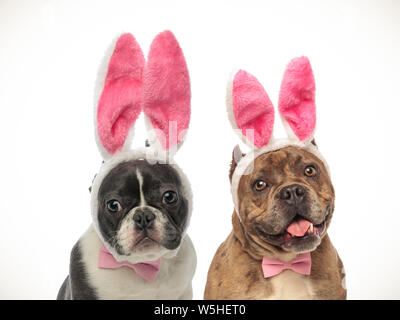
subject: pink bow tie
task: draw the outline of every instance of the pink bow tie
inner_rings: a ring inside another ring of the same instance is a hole
[[[311,269],[311,256],[309,252],[301,254],[292,260],[288,262],[284,262],[278,259],[264,257],[262,263],[262,269],[264,274],[264,278],[272,277],[279,274],[284,270],[288,269],[292,270],[297,273],[306,275],[310,275]]]
[[[103,243],[103,245],[100,250],[99,256],[98,267],[105,269],[116,269],[124,266],[128,267],[132,269],[141,277],[146,280],[150,282],[154,282],[158,275],[161,263],[161,258],[155,261],[143,262],[134,264],[127,262],[118,262],[106,248]]]

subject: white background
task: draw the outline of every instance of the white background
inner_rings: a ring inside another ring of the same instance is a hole
[[[318,124],[315,138],[330,166],[337,197],[335,214],[329,233],[345,265],[347,273],[348,299],[400,299],[400,261],[399,238],[400,212],[399,136],[400,102],[400,1],[148,1],[8,1],[0,0],[0,135],[1,146],[0,213],[0,299],[54,299],[67,273],[71,248],[91,222],[88,189],[101,161],[94,140],[92,115],[94,83],[99,63],[112,38],[124,31],[133,33],[146,55],[153,36],[166,29],[172,30],[181,44],[189,66],[192,88],[192,116],[189,134],[176,159],[191,180],[194,194],[194,211],[189,232],[197,249],[198,265],[194,281],[194,298],[202,299],[208,267],[217,248],[230,232],[233,206],[229,189],[228,172],[232,149],[240,141],[232,131],[225,112],[225,89],[231,69],[242,68],[254,74],[264,85],[272,101],[276,103],[282,74],[288,61],[299,54],[310,57],[316,79]],[[143,145],[145,137],[141,119],[135,144]]]

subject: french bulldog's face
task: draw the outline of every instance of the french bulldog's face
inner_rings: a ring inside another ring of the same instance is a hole
[[[149,164],[144,160],[135,160],[122,163],[113,168],[103,180],[99,190],[98,199],[98,210],[99,228],[105,240],[121,255],[127,255],[145,253],[156,253],[166,249],[171,250],[176,249],[181,242],[182,234],[188,218],[189,200],[185,197],[182,182],[180,176],[172,166],[165,164]]]
[[[286,251],[300,253],[314,250],[320,243],[322,238],[326,233],[332,215],[334,204],[334,190],[324,164],[314,155],[300,148],[294,147],[287,147],[277,151],[266,153],[255,159],[252,173],[244,176],[240,179],[238,191],[239,199],[239,208],[244,227],[248,233],[260,243],[266,246],[275,246]]]

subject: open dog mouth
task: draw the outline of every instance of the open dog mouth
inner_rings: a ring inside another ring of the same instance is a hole
[[[294,237],[298,238],[302,238],[311,235],[320,234],[325,224],[324,222],[320,224],[316,225],[305,219],[297,216],[290,224],[286,229],[284,233],[288,237],[294,238]]]
[[[329,216],[329,212],[325,218],[323,222],[319,224],[314,224],[311,222],[298,215],[294,218],[282,233],[276,235],[272,235],[264,232],[260,227],[256,227],[257,232],[263,236],[267,240],[271,243],[275,245],[283,245],[290,246],[300,242],[311,241],[320,237],[326,229],[326,224]]]

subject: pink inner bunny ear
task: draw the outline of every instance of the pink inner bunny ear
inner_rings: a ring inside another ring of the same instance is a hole
[[[185,132],[188,127],[190,120],[190,101],[191,97],[189,76],[184,56],[182,51],[174,35],[169,31],[164,31],[158,35],[152,42],[144,75],[143,104],[143,109],[145,114],[149,119],[155,131],[157,137],[163,149],[167,150],[182,141]],[[174,128],[173,133],[169,128]]]
[[[234,75],[232,91],[232,109],[237,128],[241,130],[243,136],[247,138],[247,142],[253,142],[256,147],[260,148],[267,145],[272,135],[274,120],[274,110],[273,105],[263,87],[255,77],[248,73],[242,70],[241,70]]]
[[[281,115],[287,122],[293,132],[301,142],[312,137],[315,128],[316,122],[315,89],[315,82],[311,66],[307,57],[300,57],[292,60],[287,67],[282,82],[280,91],[278,108]]]
[[[145,60],[142,52],[134,37],[130,34],[123,34],[118,38],[112,55],[109,61],[106,77],[104,83],[104,88],[99,100],[97,110],[97,131],[98,137],[103,147],[109,154],[113,154],[121,150],[128,135],[130,129],[138,117],[141,111],[142,78]]]

